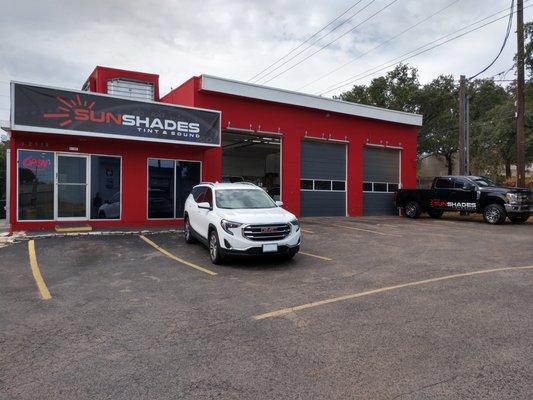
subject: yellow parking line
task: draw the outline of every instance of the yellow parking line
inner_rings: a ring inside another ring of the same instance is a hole
[[[340,227],[353,230],[362,231],[372,233],[379,235],[386,236],[400,236],[402,235],[395,234],[385,233],[377,231],[367,229],[352,227],[354,226],[349,226],[336,224],[332,224],[331,226]]]
[[[299,255],[300,254],[316,258],[328,261],[332,261],[332,259],[331,258],[317,255],[305,252],[299,251]]]
[[[29,259],[32,272],[35,281],[39,290],[41,296],[43,300],[48,300],[52,298],[49,291],[40,272],[40,271],[36,256],[34,240],[30,240],[28,243],[28,247]]]
[[[168,257],[176,261],[186,265],[197,270],[213,276],[218,274],[217,273],[197,265],[180,258],[176,256],[159,246],[155,243],[143,235],[139,235],[140,238],[153,247]]]
[[[293,312],[316,307],[332,303],[361,297],[384,292],[406,287],[422,285],[440,281],[453,279],[471,276],[491,273],[504,271],[519,270],[533,269],[533,265],[530,266],[499,268],[476,271],[465,273],[456,274],[406,283],[362,292],[323,300],[278,310],[253,316],[252,319],[259,320],[282,316]]]
[[[301,231],[306,233],[313,234],[315,233],[313,231],[301,228]]]

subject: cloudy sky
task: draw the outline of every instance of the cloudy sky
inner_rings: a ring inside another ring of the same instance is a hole
[[[160,74],[162,95],[191,76],[204,73],[246,81],[302,43],[329,22],[356,4],[340,18],[298,49],[275,66],[280,67],[264,78],[253,80],[267,85],[319,94],[352,76],[363,78],[354,83],[365,83],[385,71],[372,71],[402,59],[403,55],[440,38],[472,24],[471,29],[504,15],[511,0],[307,0],[91,0],[0,0],[0,121],[9,119],[9,80],[16,80],[79,89],[96,64],[100,65],[151,72]],[[507,22],[505,18],[407,61],[418,68],[423,83],[440,74],[474,74],[488,64],[497,53],[504,37]],[[490,76],[510,67],[516,47],[514,23],[511,37],[500,59],[483,75]],[[426,21],[374,50],[379,45],[424,19]],[[525,9],[525,21],[533,20],[533,7]],[[331,96],[351,87],[349,85],[323,94]],[[473,24],[499,11],[503,12],[479,23]],[[525,0],[525,7],[533,5],[533,1]],[[514,72],[509,72],[507,79],[514,78]],[[326,77],[308,84],[329,73]]]

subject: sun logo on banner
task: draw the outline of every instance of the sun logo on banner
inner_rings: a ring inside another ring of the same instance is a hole
[[[59,126],[62,127],[67,126],[72,123],[73,119],[78,119],[74,117],[77,110],[82,110],[86,112],[91,111],[95,104],[95,100],[89,103],[85,100],[83,102],[78,94],[77,94],[74,99],[65,100],[64,98],[57,96],[56,98],[59,104],[58,107],[58,112],[54,113],[44,113],[42,117],[49,119],[60,119]]]

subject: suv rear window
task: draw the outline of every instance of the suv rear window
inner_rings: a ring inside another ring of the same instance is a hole
[[[202,186],[198,187],[195,187],[191,192],[192,195],[194,200],[198,203],[202,201],[201,199],[205,193],[206,187]]]

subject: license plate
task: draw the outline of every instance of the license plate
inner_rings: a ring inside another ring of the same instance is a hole
[[[269,252],[274,252],[278,251],[278,245],[276,244],[264,244],[263,247],[263,251],[264,253]]]

